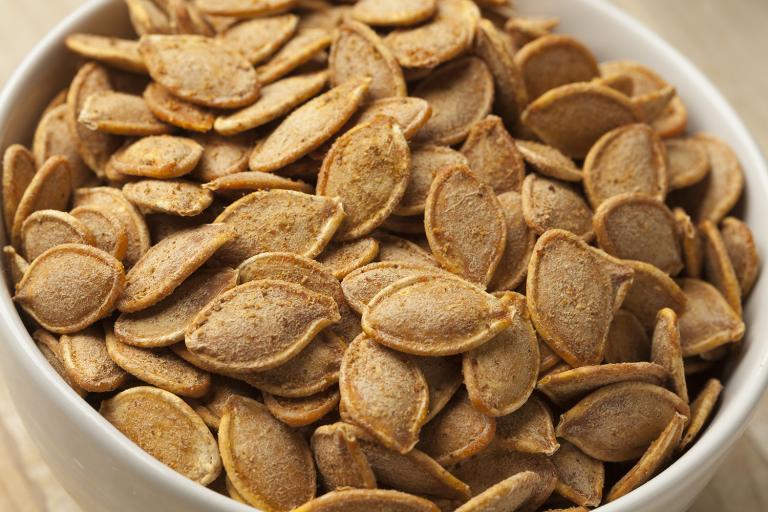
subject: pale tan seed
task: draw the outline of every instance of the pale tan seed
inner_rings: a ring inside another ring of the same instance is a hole
[[[506,243],[503,254],[496,271],[489,285],[489,289],[496,291],[514,290],[519,286],[526,276],[528,265],[536,240],[536,232],[530,228],[525,221],[522,208],[522,198],[519,193],[512,191],[498,195],[498,200],[505,218],[507,232]]]
[[[432,183],[426,204],[424,222],[430,246],[434,256],[444,268],[461,276],[472,282],[485,286],[490,281],[500,262],[506,243],[507,230],[501,205],[490,187],[484,184],[465,166],[455,166],[440,169]]]
[[[425,423],[430,421],[443,410],[458,390],[462,383],[460,359],[453,357],[410,356],[409,359],[419,367],[427,383],[429,398],[429,409],[426,416]]]
[[[95,93],[105,91],[112,91],[109,74],[106,69],[96,63],[90,62],[82,66],[70,85],[67,98],[66,122],[75,146],[83,161],[97,176],[102,177],[106,166],[112,154],[118,147],[120,143],[119,139],[109,134],[92,130],[79,122],[79,118],[88,97]]]
[[[21,281],[26,271],[29,267],[29,263],[21,256],[16,251],[12,246],[5,246],[3,249],[3,254],[7,279],[8,279],[12,289],[15,289],[15,285]]]
[[[238,136],[226,137],[213,133],[192,135],[192,139],[203,148],[203,153],[199,162],[190,175],[201,181],[208,181],[248,170],[248,160],[253,147],[253,142],[249,136]]]
[[[311,445],[319,475],[325,489],[329,491],[347,487],[372,489],[376,487],[376,478],[354,434],[351,429],[340,428],[338,424],[318,426],[311,438]]]
[[[150,249],[126,275],[126,285],[118,303],[118,308],[123,312],[131,313],[143,310],[156,304],[173,293],[180,284],[204,263],[223,245],[233,239],[234,233],[228,226],[221,224],[208,224],[172,235]]]
[[[196,4],[200,10],[206,14],[222,16],[232,16],[240,18],[259,17],[290,10],[296,5],[297,0],[197,0]]]
[[[678,446],[678,451],[685,450],[699,434],[710,417],[717,403],[720,394],[723,388],[722,383],[717,379],[712,378],[708,380],[691,405],[691,415],[689,424]]]
[[[752,232],[748,226],[742,221],[733,217],[726,217],[721,224],[720,233],[728,255],[738,280],[743,298],[749,295],[756,281],[759,272],[760,260]]]
[[[428,22],[415,27],[402,28],[392,31],[384,41],[403,68],[433,68],[458,56],[471,47],[477,23],[480,18],[479,10],[474,3],[466,0],[448,0],[438,2],[436,15]],[[367,0],[368,5],[373,0]],[[414,5],[412,1],[408,5]]]
[[[487,415],[497,417],[509,414],[520,408],[530,396],[534,388],[539,370],[539,362],[540,358],[538,341],[527,310],[525,298],[520,294],[510,293],[502,297],[509,306],[512,323],[508,328],[481,346],[463,354],[462,371],[471,402],[480,411]],[[510,379],[509,375],[515,375],[514,379]]]
[[[664,430],[654,441],[633,468],[620,479],[611,489],[606,498],[607,503],[613,501],[627,494],[652,478],[657,473],[662,470],[674,453],[681,438],[683,431],[688,420],[686,416],[676,413]]]
[[[563,35],[545,35],[521,47],[514,56],[514,60],[524,80],[529,98],[534,100],[546,92],[560,86],[576,82],[587,82],[600,75],[597,62],[590,50],[577,40],[571,37]]]
[[[423,99],[414,97],[391,97],[379,99],[364,106],[350,122],[356,124],[362,124],[368,122],[381,115],[393,118],[401,127],[406,138],[410,141],[424,126],[432,116],[432,108],[428,102]]]
[[[126,344],[143,348],[164,347],[183,341],[186,328],[197,313],[207,304],[221,293],[234,287],[237,283],[237,272],[230,269],[204,269],[191,276],[174,291],[172,295],[155,305],[137,313],[122,313],[117,319],[114,325],[114,331],[118,340]]]
[[[586,156],[592,146],[605,134],[618,127],[637,122],[640,116],[626,96],[608,87],[587,83],[566,85],[550,90],[531,103],[522,114],[522,121],[528,127],[545,143],[557,149],[569,157],[582,158]]]
[[[234,48],[210,38],[194,35],[144,35],[140,40],[139,51],[153,79],[168,89],[172,94],[197,105],[215,108],[237,108],[252,104],[259,96],[260,85],[256,72],[246,58]]]
[[[238,197],[238,194],[248,193],[253,191],[278,189],[283,190],[291,190],[310,194],[314,192],[314,188],[309,184],[302,181],[295,180],[269,173],[246,171],[219,177],[203,185],[204,189],[219,193],[225,196],[230,196]]]
[[[325,266],[334,276],[337,279],[341,280],[352,272],[372,262],[379,255],[380,242],[374,238],[362,238],[355,241],[343,243],[333,243],[326,247],[322,253],[316,258],[318,262]]]
[[[657,323],[653,335],[651,349],[651,361],[665,368],[669,376],[668,387],[687,403],[689,399],[685,374],[678,317],[674,311],[668,308],[664,308],[657,314]]]
[[[311,450],[300,434],[271,416],[267,408],[258,402],[244,397],[235,396],[228,401],[219,429],[219,447],[227,474],[238,493],[251,505],[268,510],[291,510],[314,498],[316,490],[316,475]]]
[[[84,390],[92,392],[109,392],[117,389],[128,381],[129,375],[112,361],[106,347],[104,331],[100,326],[96,325],[74,334],[61,336],[59,345],[62,363],[71,379]]]
[[[495,115],[491,115],[473,124],[462,147],[461,152],[467,159],[470,168],[481,181],[488,185],[498,194],[510,191],[520,192],[525,174],[524,162],[511,136],[504,126],[502,119]]]
[[[81,397],[86,397],[88,392],[78,386],[70,376],[62,362],[59,339],[50,333],[42,329],[37,329],[32,334],[35,343],[45,359],[68,386]]]
[[[85,225],[72,215],[55,210],[40,210],[28,216],[21,227],[21,234],[23,254],[28,261],[32,261],[49,249],[62,244],[75,244],[94,245],[95,241],[93,236]]]
[[[644,362],[621,363],[584,366],[547,375],[540,379],[537,384],[537,389],[546,395],[555,403],[561,406],[565,406],[595,390],[608,385],[623,382],[644,382],[660,386],[664,386],[671,374],[661,360],[653,358],[654,363]]]
[[[120,190],[109,187],[95,187],[93,188],[82,188],[75,191],[74,207],[93,207],[102,209],[116,217],[126,230],[127,244],[124,260],[126,267],[132,267],[150,248],[150,236],[148,227],[142,215],[125,197]]]
[[[312,73],[288,77],[277,81],[264,87],[261,92],[261,97],[253,104],[239,111],[218,117],[214,125],[218,133],[229,136],[262,126],[287,114],[297,107],[320,93],[328,80],[328,74],[325,70]]]
[[[76,33],[68,36],[65,41],[67,48],[85,58],[99,61],[111,66],[131,72],[146,73],[146,67],[138,51],[138,42],[131,40],[80,33]]]
[[[739,315],[734,312],[717,288],[703,281],[695,279],[682,279],[678,281],[682,292],[686,299],[685,308],[678,311],[682,350],[685,357],[702,354],[732,342],[741,341],[745,331],[745,326]]]
[[[324,160],[318,179],[317,195],[340,199],[344,207],[345,217],[335,235],[337,241],[353,240],[371,233],[388,217],[401,200],[408,184],[410,173],[410,153],[407,142],[399,126],[390,118],[379,117],[368,123],[354,128],[338,139]]]
[[[368,92],[368,98],[372,100],[396,96],[406,97],[407,89],[400,66],[378,35],[366,25],[352,20],[346,20],[336,31],[329,59],[329,70],[331,83],[336,86],[359,76],[369,76],[373,80]]]
[[[42,210],[66,210],[72,191],[71,187],[70,168],[65,157],[61,156],[54,156],[44,163],[33,176],[28,186],[24,189],[15,211],[10,237],[14,246],[20,248],[22,241],[22,227],[27,218],[35,212]]]
[[[252,64],[259,64],[271,56],[295,34],[300,19],[293,13],[270,17],[260,17],[239,22],[219,34],[217,38],[238,49],[248,60]]]
[[[250,170],[267,172],[274,171],[293,163],[316,149],[338,132],[357,110],[363,100],[371,82],[369,78],[360,77],[336,87],[295,110],[262,142],[254,150],[250,159]]]
[[[621,259],[642,261],[653,265],[672,276],[677,274],[683,269],[683,260],[681,254],[677,226],[674,215],[664,203],[653,197],[633,192],[613,196],[604,202],[597,208],[593,221],[598,243],[601,249],[614,256]]]
[[[17,209],[25,191],[32,181],[37,170],[37,166],[34,155],[23,146],[16,144],[8,147],[4,153],[2,165],[2,190],[3,210],[6,233],[10,233],[14,224],[14,219]]]
[[[67,157],[70,167],[73,189],[88,183],[93,183],[96,179],[96,175],[87,167],[79,153],[73,135],[70,131],[67,121],[67,104],[63,103],[46,112],[41,119],[36,129],[33,144],[33,152],[37,162],[46,162],[51,156],[60,155]]]
[[[495,87],[495,101],[494,110],[508,123],[514,127],[519,127],[520,114],[528,103],[529,99],[522,76],[513,58],[513,50],[507,43],[506,39],[507,35],[502,31],[496,28],[492,22],[486,19],[481,19],[478,24],[473,47],[474,51],[487,65],[494,79]]]
[[[666,307],[671,309],[680,315],[686,305],[687,299],[680,286],[666,274],[654,266],[643,262],[629,260],[624,263],[634,271],[632,284],[621,306],[634,315],[640,322],[648,333],[652,332],[655,326],[657,312]]]
[[[575,367],[602,363],[607,336],[614,312],[620,308],[633,280],[633,270],[623,263],[598,250],[591,248],[574,234],[560,230],[550,230],[538,240],[529,264],[527,280],[527,303],[534,325],[549,346],[562,358]]]
[[[539,176],[533,172],[524,179],[522,190],[522,210],[525,221],[531,229],[540,235],[551,229],[559,229],[568,231],[588,242],[594,238],[593,221],[593,212],[578,189],[568,183]]]
[[[199,8],[193,3],[181,0],[167,0],[167,4],[164,7],[168,12],[171,19],[171,24],[174,28],[176,33],[189,34],[198,34],[210,37],[214,35],[214,29]]]
[[[538,173],[548,177],[565,181],[580,182],[583,176],[581,171],[572,160],[553,147],[531,141],[517,140],[515,143],[518,150],[525,162],[534,168]]]
[[[742,305],[741,301],[742,293],[739,281],[722,236],[718,228],[712,221],[704,220],[699,226],[699,230],[702,236],[704,255],[704,264],[703,268],[705,278],[717,288],[731,307],[738,315],[742,316]]]
[[[331,297],[313,292],[297,284],[271,280],[261,280],[243,284],[218,296],[199,312],[187,329],[185,339],[186,347],[209,367],[231,372],[240,373],[269,370],[284,364],[301,352],[321,330],[340,319],[337,306]],[[277,324],[273,321],[276,317],[281,321]],[[232,318],[240,319],[233,323]]]
[[[127,5],[131,22],[136,33],[140,35],[152,33],[172,33],[173,29],[168,14],[157,4],[152,0],[126,0]]]
[[[110,254],[119,260],[123,259],[126,253],[128,243],[127,230],[117,217],[108,211],[98,207],[85,206],[81,206],[72,210],[70,214],[82,223],[93,237],[92,245]]]
[[[311,60],[330,45],[332,41],[330,34],[324,29],[300,29],[270,60],[256,69],[259,82],[265,85],[270,84],[287,75],[295,69]]]
[[[685,273],[687,277],[699,278],[701,276],[704,256],[700,233],[684,209],[678,207],[673,210],[677,226],[678,237],[681,243],[681,252],[685,267]]]
[[[630,61],[611,61],[600,63],[601,74],[605,77],[609,77],[619,74],[629,76],[633,84],[632,91],[633,97],[640,97],[654,93],[669,86],[657,73],[638,63]],[[686,108],[679,97],[675,97],[667,107],[663,114],[653,121],[652,126],[662,137],[678,137],[685,131],[688,117]]]
[[[424,426],[420,435],[419,449],[431,456],[439,463],[446,467],[472,456],[486,448],[494,438],[496,423],[494,418],[485,415],[474,408],[465,391],[456,394],[440,413]]]
[[[662,432],[677,412],[689,417],[690,413],[688,405],[672,392],[653,384],[637,382],[624,382],[603,387],[589,395],[561,416],[560,422],[556,431],[557,435],[571,442],[587,454],[599,460],[610,462],[621,462],[635,459],[641,456],[651,444]]]
[[[547,35],[559,25],[560,19],[556,17],[546,17],[520,16],[511,12],[512,16],[504,16],[506,19],[504,26],[506,31],[509,32],[516,47],[522,47],[528,43],[540,37]]]
[[[50,249],[37,258],[26,271],[23,278],[16,288],[15,301],[45,329],[61,334],[78,332],[110,314],[123,289],[125,281],[122,264],[107,253],[93,247],[79,244],[65,244]]]
[[[477,347],[488,341],[508,327],[513,319],[504,303],[467,282],[448,274],[440,275],[434,274],[409,277],[396,282],[381,291],[372,299],[363,313],[362,322],[363,330],[378,342],[395,349],[416,355],[438,356],[459,354]],[[461,315],[452,315],[452,311],[462,311]]]
[[[206,485],[214,481],[221,473],[221,459],[218,452],[215,439],[203,421],[183,400],[168,392],[153,387],[139,386],[122,392],[110,399],[103,401],[100,408],[102,416],[142,449],[172,469],[198,483]]]
[[[174,96],[164,87],[158,83],[153,82],[144,90],[143,97],[148,107],[154,116],[168,124],[196,132],[207,132],[214,127],[215,115],[210,110],[182,100]]]
[[[111,359],[124,370],[142,381],[180,396],[198,398],[205,396],[211,388],[211,374],[188,363],[168,349],[157,349],[153,350],[135,347],[120,342],[114,334],[110,325],[106,334],[106,348]]]
[[[110,160],[109,166],[119,173],[131,176],[140,176],[161,179],[177,178],[191,172],[197,165],[203,154],[203,147],[190,139],[176,136],[163,135],[146,137],[126,146],[114,154]]]
[[[664,141],[667,158],[667,170],[670,191],[692,186],[706,178],[710,170],[710,163],[706,143],[693,138],[679,138],[677,139],[668,139]]]
[[[524,471],[506,479],[491,487],[482,493],[474,497],[458,508],[455,512],[477,512],[501,510],[515,511],[525,506],[532,495],[537,486],[539,478],[534,472]]]
[[[419,432],[426,418],[428,407],[428,392],[427,383],[419,368],[405,356],[380,345],[362,334],[352,342],[343,357],[339,379],[343,413],[345,419],[364,428],[386,447],[401,453],[408,453],[419,441]]]
[[[211,191],[191,182],[178,180],[144,180],[126,184],[123,188],[123,193],[127,199],[144,213],[161,213],[182,216],[197,216],[210,206],[213,201],[213,195]]]
[[[329,296],[336,302],[341,318],[339,323],[329,328],[347,342],[350,342],[361,333],[359,317],[349,308],[344,297],[343,291],[337,279],[318,262],[295,254],[282,252],[263,253],[250,258],[242,263],[238,268],[240,283],[268,279],[278,280],[298,284],[311,291]]]
[[[694,217],[700,222],[707,219],[717,223],[725,217],[732,208],[736,205],[742,194],[745,182],[744,173],[738,158],[730,146],[721,140],[712,136],[704,134],[697,134],[693,138],[701,142],[706,146],[711,168],[703,193],[699,200]]]
[[[665,199],[668,185],[667,167],[663,143],[656,133],[646,124],[631,124],[611,131],[602,136],[590,150],[584,163],[584,183],[586,194],[595,209],[612,196],[624,193],[639,193],[649,195],[662,201]]]
[[[469,497],[469,489],[467,485],[456,478],[443,468],[433,459],[418,449],[414,449],[404,455],[378,444],[372,436],[362,429],[346,423],[335,424],[348,431],[356,438],[375,474],[379,485],[394,488],[408,493],[464,500]]]
[[[622,309],[615,313],[606,341],[605,354],[605,363],[625,363],[649,361],[650,357],[651,342],[647,335],[644,327],[633,314]]]
[[[250,257],[266,252],[291,252],[309,258],[317,257],[330,241],[344,218],[344,212],[341,202],[336,199],[315,196],[298,192],[283,190],[271,190],[254,192],[231,204],[219,216],[215,221],[229,225],[236,233],[236,238],[220,250],[217,257],[223,264],[238,265]]]
[[[339,338],[326,330],[318,336],[303,350],[298,355],[282,365],[270,370],[236,376],[252,386],[274,395],[289,398],[305,398],[324,391],[331,387],[338,382],[342,356],[348,346]]]
[[[473,496],[477,496],[498,483],[512,476],[525,471],[531,471],[539,477],[533,487],[531,497],[519,511],[532,512],[538,509],[547,499],[553,491],[556,480],[555,468],[547,456],[539,454],[530,454],[505,450],[497,445],[492,444],[490,448],[469,459],[460,462],[452,468],[452,474],[469,484]]]
[[[532,395],[521,407],[510,414],[496,418],[496,440],[503,448],[513,451],[529,453],[542,453],[550,456],[556,452],[560,446],[555,436],[551,410],[537,395]]]
[[[326,2],[309,2],[303,1],[304,10],[301,15],[299,26],[306,28],[323,28],[327,30],[332,31],[342,23],[344,17],[350,13],[352,7],[350,5],[336,4],[330,4]]]
[[[437,2],[433,0],[362,0],[356,4],[352,11],[352,16],[362,22],[372,26],[403,26],[414,25],[426,21],[432,17],[437,10]]]
[[[436,505],[427,499],[393,490],[380,490],[344,489],[334,491],[313,500],[296,509],[295,512],[363,512],[373,510],[379,510],[391,512],[438,512]]]
[[[309,425],[318,421],[337,408],[340,398],[339,389],[331,388],[316,395],[300,398],[288,398],[275,396],[265,392],[263,395],[265,404],[273,416],[289,426],[296,428]]]
[[[484,118],[491,112],[494,96],[494,87],[493,78],[484,62],[476,57],[467,57],[444,65],[434,71],[413,90],[413,95],[425,99],[432,108],[432,115],[429,120],[416,136],[415,140],[423,144],[451,145],[459,143],[466,139],[473,124]]]
[[[397,261],[432,267],[438,267],[437,263],[430,253],[423,249],[418,245],[406,239],[385,233],[378,233],[374,236],[379,242],[379,249],[378,260],[382,262],[387,261]]]
[[[406,191],[400,203],[393,213],[396,215],[407,216],[423,214],[430,187],[436,172],[444,167],[465,165],[469,167],[469,162],[464,155],[446,146],[422,145],[413,145],[411,149],[411,169],[409,181]]]
[[[631,100],[633,104],[640,112],[642,117],[646,122],[651,123],[663,117],[673,100],[677,99],[676,90],[673,86],[669,85],[645,94],[633,96]]]
[[[579,505],[595,507],[601,503],[605,478],[605,470],[602,462],[589,456],[567,441],[563,441],[558,451],[553,455],[552,459],[557,475],[556,493],[570,501]]]
[[[157,119],[149,109],[143,97],[112,91],[99,91],[89,96],[84,103],[79,115],[78,122],[93,130],[124,136],[144,136],[168,134],[172,132],[173,128]]]

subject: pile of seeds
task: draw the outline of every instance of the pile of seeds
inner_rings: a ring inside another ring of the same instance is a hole
[[[6,148],[1,189],[6,232],[5,263],[20,311],[42,353],[67,382],[119,430],[159,460],[196,482],[266,511],[488,511],[585,510],[622,497],[654,476],[695,441],[717,405],[722,363],[743,338],[742,303],[757,278],[758,260],[751,232],[732,212],[745,187],[742,169],[732,149],[711,135],[686,135],[687,110],[671,85],[645,66],[629,61],[598,62],[588,48],[568,35],[552,34],[558,19],[519,17],[506,0],[361,0],[352,5],[313,0],[125,0],[138,40],[73,33],[66,45],[85,60],[68,88],[53,99],[39,120],[31,151],[19,144]]]

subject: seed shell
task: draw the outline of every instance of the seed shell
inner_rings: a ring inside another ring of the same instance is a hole
[[[427,383],[429,398],[429,409],[425,421],[427,423],[443,410],[458,390],[462,383],[462,379],[460,363],[457,358],[445,357],[410,356],[409,359],[415,363],[421,371]]]
[[[625,363],[649,361],[650,357],[651,342],[643,326],[634,314],[622,309],[615,312],[606,342],[604,363]]]
[[[496,417],[496,442],[505,449],[515,451],[529,453],[541,453],[550,456],[558,451],[560,445],[556,439],[551,412],[545,403],[538,396],[533,395],[518,409],[508,415]]]
[[[213,201],[213,194],[208,190],[192,182],[177,180],[143,180],[138,182],[128,183],[123,188],[123,193],[127,199],[145,213],[162,213],[181,216],[197,216],[210,206]]]
[[[32,337],[36,345],[46,360],[54,370],[71,389],[81,397],[86,397],[88,392],[77,385],[71,377],[66,369],[62,360],[59,339],[50,333],[42,329],[37,329],[32,333]]]
[[[96,326],[92,326],[78,333],[62,336],[59,345],[62,363],[71,379],[84,390],[92,392],[107,392],[116,390],[128,381],[129,375],[112,361],[107,350],[103,328]]]
[[[46,162],[51,156],[60,155],[67,157],[70,167],[73,189],[88,183],[93,183],[97,176],[87,167],[78,151],[74,136],[70,131],[67,120],[68,110],[66,102],[46,112],[42,117],[35,131],[33,146],[33,152],[38,163]]]
[[[315,461],[323,486],[327,491],[331,491],[346,487],[371,489],[376,488],[376,478],[352,430],[339,427],[340,423],[318,427],[311,437],[311,445]]]
[[[115,322],[114,334],[121,343],[143,348],[165,347],[183,341],[186,328],[197,313],[214,298],[221,293],[234,287],[237,283],[237,273],[231,269],[202,269],[188,278],[167,298],[155,305],[137,313],[122,313]]]
[[[418,441],[420,429],[426,418],[428,407],[428,392],[427,383],[418,367],[405,357],[378,344],[364,336],[359,336],[350,346],[343,357],[339,381],[344,416],[350,421],[363,427],[385,446],[401,453],[408,453]]]
[[[10,233],[14,223],[15,214],[24,193],[32,181],[37,171],[37,166],[34,155],[23,146],[16,144],[8,147],[4,153],[2,165],[2,189],[3,209],[6,233]]]
[[[706,143],[692,138],[665,139],[664,144],[667,157],[667,170],[670,191],[692,186],[706,178],[710,170],[710,163]]]
[[[187,349],[211,367],[231,372],[240,373],[269,370],[284,364],[301,352],[322,329],[340,319],[337,305],[329,296],[316,293],[296,284],[271,280],[261,280],[243,284],[218,296],[199,312],[187,329],[185,340]],[[274,318],[280,318],[279,325],[275,325]]]
[[[159,121],[148,108],[143,98],[128,94],[110,91],[98,91],[88,97],[84,103],[79,115],[78,122],[93,130],[124,136],[144,136],[168,134],[173,131],[172,127]]]
[[[56,246],[69,243],[74,244],[94,245],[94,239],[86,226],[72,215],[55,210],[40,210],[27,217],[21,228],[22,249],[26,259],[32,261],[49,249]]]
[[[749,227],[742,221],[733,217],[726,217],[721,224],[720,233],[727,253],[737,277],[743,298],[748,296],[757,279],[760,263],[753,235]]]
[[[317,97],[295,110],[262,142],[254,150],[250,159],[250,168],[254,171],[272,172],[295,162],[316,149],[338,132],[357,110],[363,100],[371,82],[370,78],[358,78],[344,83]]]
[[[728,343],[740,341],[744,334],[745,326],[739,315],[732,309],[719,291],[713,286],[707,282],[695,279],[681,279],[679,281],[681,291],[686,299],[685,308],[678,311],[682,350],[685,357],[701,354],[715,349]]]
[[[344,489],[334,491],[313,500],[296,509],[295,512],[363,512],[371,510],[385,510],[389,512],[438,512],[438,508],[430,500],[393,490],[382,490]]]
[[[213,133],[197,134],[191,137],[196,143],[203,147],[203,154],[198,164],[191,173],[191,176],[201,181],[213,180],[225,176],[246,171],[248,167],[248,159],[253,147],[252,140],[246,136],[226,137]]]
[[[400,203],[393,213],[402,216],[418,215],[424,212],[429,190],[436,172],[444,167],[465,165],[470,166],[467,158],[460,153],[446,146],[423,145],[423,146],[411,146],[411,169],[409,181],[406,191]]]
[[[201,11],[207,15],[228,16],[239,18],[259,17],[289,10],[296,6],[297,0],[197,0],[196,4]]]
[[[187,130],[198,132],[206,132],[212,129],[216,118],[213,112],[203,107],[184,101],[170,93],[167,89],[158,83],[152,81],[145,90],[143,96],[147,106],[155,117],[168,124]]]
[[[226,472],[235,489],[250,505],[268,510],[291,510],[314,498],[316,490],[316,475],[312,454],[307,443],[300,434],[271,416],[267,408],[255,400],[237,396],[231,398],[222,417],[219,432],[219,447]]]
[[[331,44],[332,40],[328,32],[324,29],[302,28],[266,63],[256,69],[259,82],[264,85],[270,84],[285,76],[298,67],[308,62]]]
[[[65,41],[67,48],[85,58],[99,61],[111,66],[131,72],[146,73],[146,68],[138,50],[138,42],[131,40],[79,33],[68,35]]]
[[[231,204],[219,216],[215,221],[230,226],[236,233],[235,239],[221,249],[217,256],[218,260],[227,265],[238,265],[252,256],[266,252],[291,252],[311,259],[321,253],[334,235],[344,217],[344,211],[341,203],[338,199],[321,197],[287,190],[270,190],[254,192]]]
[[[581,171],[572,160],[556,149],[546,145],[531,141],[518,140],[514,142],[519,152],[527,164],[531,166],[541,175],[564,181],[574,182],[578,182],[582,180],[583,175]]]
[[[14,300],[45,329],[61,334],[68,334],[78,332],[110,314],[123,289],[125,281],[122,264],[107,253],[89,246],[78,244],[64,244],[50,249],[37,258],[30,266],[17,286]],[[55,280],[49,277],[56,276]]]
[[[123,259],[126,253],[128,245],[127,231],[125,227],[115,215],[101,208],[88,206],[80,206],[72,210],[70,214],[83,224],[87,230],[93,237],[92,245],[110,254],[119,260]]]
[[[744,172],[737,156],[732,149],[725,142],[712,136],[704,134],[698,134],[693,138],[703,143],[706,147],[711,167],[708,179],[705,183],[705,188],[694,217],[700,222],[706,219],[718,224],[736,204],[742,195],[745,181]]]
[[[312,424],[318,421],[338,407],[340,396],[338,389],[331,388],[314,396],[299,398],[290,398],[274,396],[268,393],[263,393],[265,404],[273,416],[289,426],[296,428]]]
[[[578,505],[596,507],[601,503],[605,476],[605,471],[603,463],[585,454],[575,446],[564,440],[558,451],[553,455],[552,460],[557,473],[557,483],[554,491],[561,496]]]
[[[497,510],[517,510],[525,505],[532,495],[537,485],[539,477],[534,472],[524,471],[508,478],[491,487],[482,493],[474,497],[458,508],[455,512],[477,512]]]
[[[351,122],[355,124],[362,124],[368,122],[381,115],[393,118],[402,129],[406,139],[411,140],[428,121],[432,114],[432,109],[429,103],[423,99],[414,97],[401,97],[381,98],[363,107]]]
[[[534,324],[548,345],[561,357],[575,367],[600,363],[603,359],[607,335],[615,311],[619,309],[633,281],[633,272],[631,268],[600,251],[590,247],[575,235],[563,230],[549,230],[537,241],[529,266],[527,280],[527,304]]]
[[[425,99],[432,108],[432,115],[427,123],[418,133],[415,140],[423,144],[450,145],[459,143],[466,139],[473,124],[484,118],[491,112],[494,96],[493,77],[483,61],[474,57],[467,57],[445,64],[433,72],[413,90],[413,95]]]
[[[497,116],[490,115],[472,126],[461,150],[477,178],[492,188],[498,194],[509,191],[520,191],[525,173],[524,162],[511,136],[504,126],[502,119]]]
[[[365,24],[373,26],[402,26],[415,25],[431,18],[437,12],[437,2],[433,0],[362,0],[356,4],[352,11],[352,16]]]
[[[391,348],[415,355],[438,356],[458,354],[475,348],[490,340],[510,325],[513,319],[503,302],[462,280],[446,274],[415,276],[400,280],[385,288],[372,299],[363,313],[362,322],[363,330],[377,341]],[[448,312],[460,310],[462,314],[456,317]]]
[[[20,282],[29,266],[29,263],[21,256],[20,256],[12,246],[5,246],[3,249],[3,254],[6,272],[6,278],[15,290],[15,285]]]
[[[437,263],[430,253],[418,245],[408,240],[392,235],[384,233],[377,233],[375,236],[380,245],[378,260],[382,262],[389,261],[396,261],[410,263],[430,267],[438,267]]]
[[[127,390],[101,403],[100,413],[127,437],[151,455],[176,471],[196,482],[206,485],[216,480],[221,471],[221,461],[214,438],[200,417],[183,400],[168,392],[153,387],[139,386]]]
[[[691,416],[690,421],[678,447],[679,451],[685,450],[698,435],[711,415],[716,405],[720,394],[723,388],[722,383],[718,380],[713,378],[708,380],[691,405]]]
[[[341,280],[352,272],[372,262],[379,255],[379,241],[374,238],[362,238],[355,241],[343,243],[333,243],[326,247],[324,251],[317,257],[317,261],[323,265],[333,274],[335,278]]]
[[[704,275],[708,281],[714,285],[720,292],[734,311],[740,316],[742,315],[741,290],[738,278],[728,253],[726,245],[718,228],[712,221],[705,220],[698,226],[702,237],[704,252]]]
[[[126,275],[126,285],[118,303],[118,308],[123,312],[131,313],[143,310],[156,304],[173,293],[178,286],[213,255],[220,247],[233,238],[233,232],[228,226],[221,224],[208,224],[178,233],[164,240],[150,249]]]
[[[669,308],[680,314],[686,306],[687,299],[680,286],[666,274],[654,266],[643,262],[626,260],[624,263],[634,271],[634,278],[623,302],[622,307],[634,315],[640,322],[648,333],[652,332],[656,324],[656,315],[660,309]]]
[[[664,308],[657,314],[657,323],[653,335],[651,351],[651,361],[661,366],[667,370],[669,377],[669,388],[688,404],[689,400],[685,374],[678,317],[674,311],[668,308]]]
[[[114,154],[109,162],[109,166],[117,172],[131,176],[140,176],[161,179],[177,178],[191,172],[199,163],[203,153],[203,148],[191,139],[166,135],[146,137],[126,146]]]
[[[526,222],[530,228],[540,235],[551,229],[560,229],[572,232],[586,241],[590,241],[594,238],[593,223],[593,213],[589,206],[578,190],[570,184],[536,175],[532,173],[525,178],[522,189],[522,211]]]
[[[256,72],[244,56],[235,49],[213,39],[194,35],[146,35],[140,39],[139,50],[152,78],[165,87],[174,95],[182,99],[201,106],[216,108],[236,108],[246,106],[258,99],[260,86]]]
[[[295,35],[299,20],[295,14],[285,14],[280,16],[259,17],[239,22],[228,28],[217,37],[222,41],[238,49],[248,60],[252,64],[256,65],[267,59]]]
[[[690,413],[688,405],[674,393],[653,384],[638,382],[623,382],[601,388],[589,395],[561,416],[556,432],[558,436],[568,440],[593,458],[607,462],[620,462],[636,459],[642,455],[651,444],[662,432],[677,412],[689,417]]]
[[[505,218],[507,232],[506,243],[503,254],[496,271],[489,285],[490,289],[496,291],[514,290],[521,284],[525,277],[528,269],[528,265],[536,240],[536,232],[530,228],[525,221],[522,208],[522,197],[519,193],[511,191],[497,196],[500,205]]]

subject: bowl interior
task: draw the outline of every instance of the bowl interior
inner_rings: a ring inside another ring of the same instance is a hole
[[[738,117],[714,87],[692,64],[644,27],[602,0],[517,0],[518,9],[524,14],[557,16],[561,19],[560,32],[572,34],[586,43],[600,60],[629,59],[648,65],[675,86],[688,107],[690,132],[705,131],[725,139],[738,154],[746,172],[747,184],[743,206],[746,220],[754,231],[756,243],[762,256],[768,252],[768,228],[760,221],[768,216],[768,174],[760,152]],[[691,449],[663,473],[632,493],[600,509],[607,511],[644,510],[657,496],[675,492],[680,481],[702,473],[724,455],[727,448],[744,428],[768,381],[768,345],[758,341],[768,334],[768,316],[759,314],[759,310],[768,308],[768,283],[759,279],[743,312],[748,328],[742,350],[731,366],[721,405],[710,426]],[[120,471],[130,470],[155,479],[168,491],[168,496],[156,496],[154,501],[174,508],[174,497],[183,496],[208,510],[241,511],[253,510],[194,484],[155,461],[127,440],[68,388],[38,352],[15,310],[6,286],[0,294],[0,333],[9,363],[0,361],[11,374],[10,364],[16,365],[16,373],[50,391],[61,405],[61,413],[87,436],[93,436],[93,450],[103,450],[103,459],[120,457]],[[63,37],[74,31],[126,36],[131,33],[123,0],[94,0],[59,25],[31,54],[7,85],[0,99],[0,150],[13,143],[30,144],[37,119],[51,98],[66,86],[74,73],[78,60],[63,47]],[[36,438],[46,432],[34,419],[31,411],[26,415],[28,427]],[[85,474],[100,471],[86,461],[77,469]],[[139,496],[148,492],[136,484],[133,493]]]

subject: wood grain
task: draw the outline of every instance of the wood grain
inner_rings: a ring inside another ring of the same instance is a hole
[[[764,98],[768,87],[768,76],[763,61],[768,51],[768,2],[764,0],[741,0],[737,2],[725,2],[721,0],[643,0],[611,0],[616,4],[640,20],[683,52],[712,79],[740,114],[764,150],[768,149],[768,102]],[[78,508],[51,475],[15,414],[8,393],[15,386],[24,383],[0,382],[0,472],[0,511],[35,512],[79,512]],[[712,483],[691,508],[693,512],[726,512],[768,510],[768,457],[768,399],[765,400],[746,435],[737,443]],[[0,0],[0,46],[3,50],[0,62],[0,83],[4,83],[33,45],[59,21],[81,4],[85,0]]]

